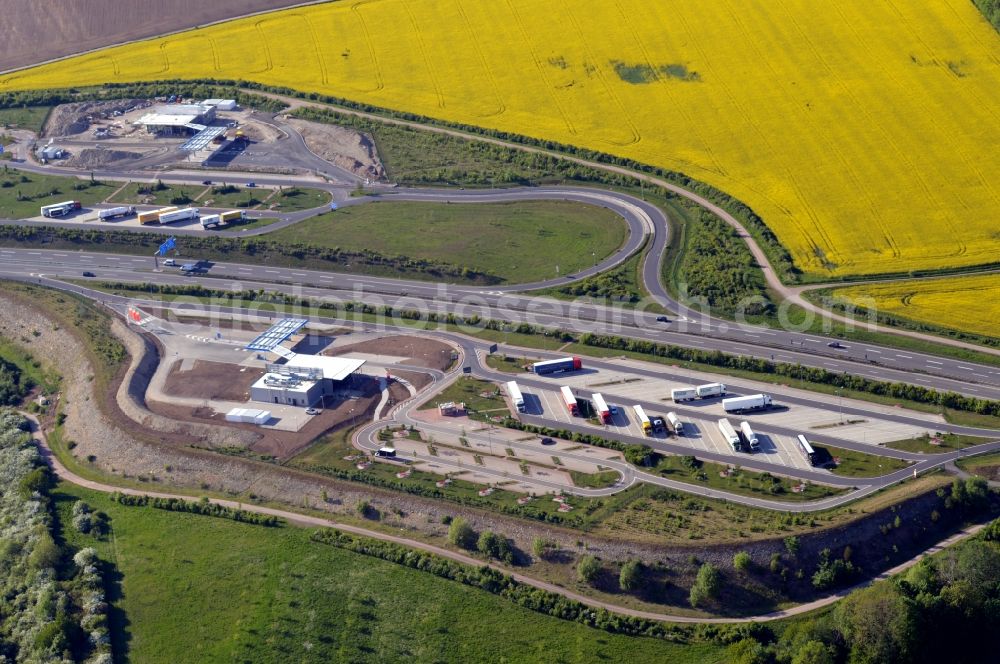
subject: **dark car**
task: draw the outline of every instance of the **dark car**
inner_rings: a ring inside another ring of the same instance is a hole
[[[541,444],[544,445],[551,445],[555,444],[555,440],[549,437],[545,437],[541,439]]]
[[[82,274],[83,277],[94,277],[96,276],[94,272],[88,271],[84,271]]]
[[[210,180],[203,180],[202,183],[204,185],[212,185],[212,181]]]
[[[251,188],[253,188],[257,186],[255,182],[247,182],[246,185],[246,187]]]
[[[665,316],[658,316],[655,321],[659,322],[668,323],[669,319]]]
[[[827,344],[829,348],[841,349],[845,348],[845,346],[839,342],[835,341],[834,341]]]

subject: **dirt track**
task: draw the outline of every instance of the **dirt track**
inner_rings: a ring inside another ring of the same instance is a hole
[[[88,0],[84,2],[68,2],[64,0],[0,0],[0,13],[4,20],[4,38],[0,42],[0,71],[22,67],[69,55],[128,41],[151,37],[251,13],[303,4],[303,0],[176,0],[153,2],[138,0]]]

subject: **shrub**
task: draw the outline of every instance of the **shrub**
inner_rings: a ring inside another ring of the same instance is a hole
[[[540,537],[536,537],[533,541],[532,546],[532,552],[535,557],[543,560],[548,558],[556,548],[556,544],[555,543]]]
[[[709,563],[704,563],[699,569],[695,582],[690,591],[689,600],[692,606],[696,607],[702,604],[707,600],[715,598],[721,588],[721,576],[717,568]]]
[[[622,590],[628,592],[635,590],[641,584],[643,569],[641,562],[637,560],[631,559],[622,566],[619,576],[619,585]]]
[[[482,553],[493,558],[509,564],[513,564],[514,560],[513,550],[508,539],[489,530],[485,530],[480,535],[477,542],[477,549]]]
[[[750,554],[745,551],[740,551],[733,556],[733,564],[735,569],[741,572],[745,572],[749,570],[752,564],[752,560]]]
[[[475,533],[473,529],[464,518],[458,517],[453,519],[449,527],[448,538],[449,542],[459,547],[470,550],[476,546],[477,542]]]
[[[593,583],[597,578],[601,570],[601,563],[595,556],[587,554],[580,558],[577,565],[577,576],[580,581],[586,583]]]

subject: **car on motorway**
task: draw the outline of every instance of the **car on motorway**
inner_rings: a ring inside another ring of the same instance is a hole
[[[212,181],[210,180],[203,180],[202,183],[204,185],[212,185]]]
[[[657,322],[669,323],[670,322],[667,316],[658,316],[656,319]]]
[[[170,258],[172,259],[167,259],[163,262],[164,266],[176,266],[176,262],[175,259]]]
[[[308,415],[316,415],[320,413],[318,409],[311,407],[305,409],[305,413]]]
[[[838,349],[843,349],[847,347],[842,344],[842,343],[835,341],[834,341],[827,344],[828,347]]]
[[[245,186],[248,188],[253,188],[257,186],[256,183],[251,181],[252,182],[247,182]]]
[[[96,276],[94,272],[88,271],[84,271],[82,274],[83,277],[94,277]]]

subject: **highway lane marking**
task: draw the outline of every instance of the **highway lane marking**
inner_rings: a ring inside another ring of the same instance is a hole
[[[927,363],[930,364],[940,365],[944,364],[942,362],[927,360]]]
[[[277,274],[280,272],[277,270],[266,269],[265,272],[268,273]]]
[[[897,352],[896,357],[899,357],[908,359],[912,359],[912,356],[902,354],[898,354]]]
[[[961,370],[972,371],[974,370],[972,368],[959,365],[957,365],[957,368]]]
[[[870,353],[881,354],[881,352],[880,350],[872,349],[865,349],[865,352]]]
[[[300,276],[302,277],[309,276],[304,273],[298,272],[293,272],[292,274],[295,276]]]
[[[805,340],[814,343],[821,343],[821,340],[809,338],[805,338]]]
[[[973,376],[983,378],[988,378],[986,375],[974,373]]]

